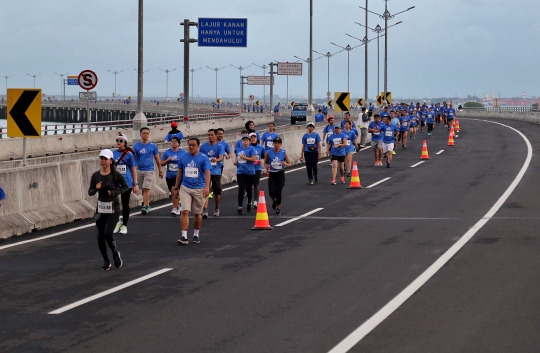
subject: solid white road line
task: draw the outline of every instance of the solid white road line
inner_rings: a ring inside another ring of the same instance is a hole
[[[510,126],[501,123],[483,120],[479,120],[503,126],[515,131],[524,139],[527,146],[527,157],[520,171],[508,188],[487,213],[471,228],[451,247],[416,279],[394,298],[376,313],[331,350],[330,353],[343,353],[348,351],[394,312],[418,290],[433,276],[472,238],[498,211],[515,189],[522,179],[530,164],[532,156],[532,147],[530,142],[525,135],[518,130]]]
[[[172,268],[165,268],[134,280],[100,293],[76,302],[53,311],[52,311],[47,314],[60,314],[67,311],[87,303],[118,291],[151,278],[167,272],[173,270]]]
[[[376,186],[390,179],[391,179],[391,177],[387,177],[387,178],[381,180],[377,182],[366,187],[367,188],[371,188]]]
[[[424,163],[426,161],[422,161],[420,162],[415,164],[410,167],[413,168],[414,168]]]
[[[316,209],[289,220],[275,225],[276,227],[283,226],[308,216],[319,211],[323,210],[323,208],[318,208]]]
[[[440,150],[440,151],[436,153],[438,155],[444,152],[444,150]]]

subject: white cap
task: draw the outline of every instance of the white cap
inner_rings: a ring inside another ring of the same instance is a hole
[[[251,138],[253,136],[257,136],[256,133],[252,133],[254,132],[250,133],[247,135]]]
[[[311,126],[315,127],[315,124],[313,122],[309,122],[307,125],[307,126]]]
[[[109,149],[103,149],[100,153],[99,157],[106,157],[108,159],[113,159],[113,152]]]
[[[122,137],[127,143],[128,141],[128,139],[126,135],[122,133],[119,133],[117,137],[118,139],[118,137]]]

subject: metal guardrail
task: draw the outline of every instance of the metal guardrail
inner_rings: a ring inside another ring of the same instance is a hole
[[[148,126],[163,125],[169,124],[174,121],[181,123],[194,123],[216,119],[238,118],[241,114],[238,112],[234,112],[230,113],[195,114],[188,116],[186,120],[183,115],[177,115],[149,118],[147,122]],[[83,133],[87,132],[87,123],[78,123],[76,124],[54,124],[42,126],[42,136],[46,136],[64,134],[68,134]],[[90,132],[94,132],[130,128],[132,127],[132,120],[118,120],[120,121],[102,122],[94,122],[90,124]],[[7,138],[7,129],[0,127],[0,139]]]
[[[497,112],[538,112],[538,109],[534,109],[533,110],[531,106],[521,106],[507,107],[503,106],[498,108],[494,107],[488,107],[468,108],[466,107],[462,110],[469,111],[478,111]]]

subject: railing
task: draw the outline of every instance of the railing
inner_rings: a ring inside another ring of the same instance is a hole
[[[535,109],[533,110],[531,106],[503,106],[498,108],[496,107],[488,107],[468,108],[466,107],[462,110],[469,111],[477,111],[498,112],[536,112],[539,110]]]
[[[185,120],[183,115],[176,115],[152,118],[147,119],[148,126],[161,125],[169,124],[174,121],[181,123],[195,123],[208,120],[219,119],[238,118],[241,114],[237,112],[232,112],[230,113],[193,114],[186,119]],[[51,125],[45,124],[42,128],[42,136],[63,134],[82,133],[87,132],[87,123],[79,123],[75,124],[55,124]],[[128,128],[132,128],[132,120],[117,120],[119,121],[101,122],[92,122],[90,125],[90,132],[94,132]],[[0,127],[0,139],[7,138],[7,128]]]

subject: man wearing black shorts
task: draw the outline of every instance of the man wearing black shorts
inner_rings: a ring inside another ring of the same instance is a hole
[[[210,173],[211,189],[214,196],[215,206],[215,210],[212,216],[219,217],[220,212],[219,208],[222,189],[221,180],[222,170],[220,164],[226,154],[223,145],[217,142],[217,131],[211,128],[208,132],[208,142],[204,143],[200,146],[199,152],[206,155],[210,159],[211,167]],[[207,210],[209,199],[206,198],[202,214],[202,218],[208,218],[208,210]]]

